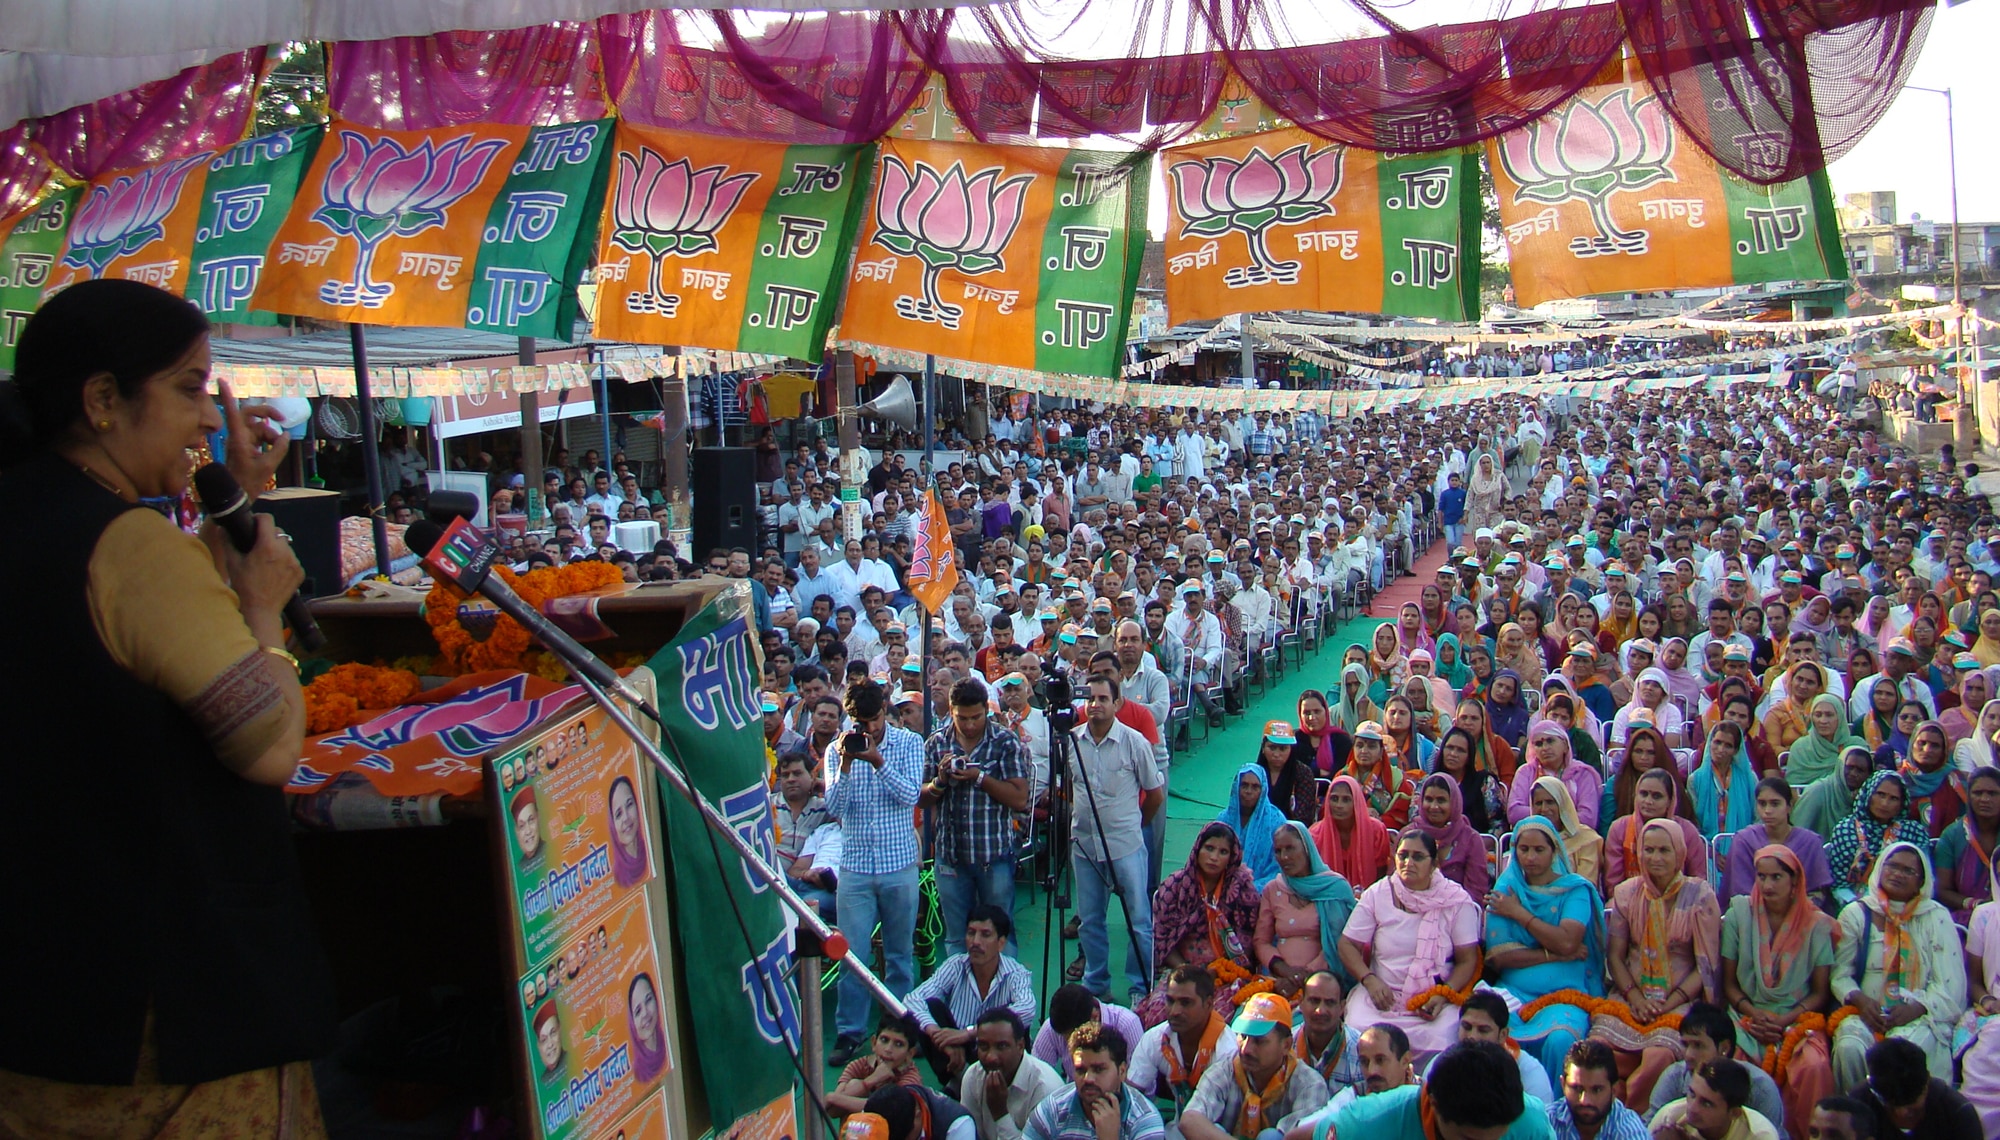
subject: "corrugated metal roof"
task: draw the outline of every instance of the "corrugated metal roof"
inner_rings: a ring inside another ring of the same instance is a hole
[[[452,328],[403,328],[370,325],[365,336],[370,367],[411,368],[435,366],[458,360],[512,356],[519,351],[519,337]],[[352,364],[350,338],[345,329],[266,339],[213,338],[211,345],[213,359],[222,363],[279,367],[332,367]],[[574,342],[537,338],[537,352],[553,352],[600,344],[621,343],[600,341],[588,336],[588,326],[579,322]]]

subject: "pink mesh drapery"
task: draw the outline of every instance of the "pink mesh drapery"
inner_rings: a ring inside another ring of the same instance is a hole
[[[756,36],[741,29],[730,12],[655,11],[602,18],[597,25],[605,69],[621,115],[638,124],[813,143],[866,142],[887,133],[915,102],[927,80],[925,68],[891,22],[873,13],[834,13],[792,17]],[[699,47],[699,39],[719,40],[720,47]]]
[[[336,117],[382,129],[424,129],[481,121],[531,125],[599,119],[608,114],[594,24],[569,22],[494,33],[462,32],[331,45],[328,68],[329,107]]]
[[[1229,91],[1248,91],[1279,115],[1328,138],[1375,149],[1431,149],[1477,142],[1542,116],[1600,76],[1637,75],[1652,83],[1688,137],[1736,174],[1762,183],[1796,178],[1844,155],[1883,114],[1916,61],[1935,0],[1614,0],[1578,5],[1559,0],[1468,0],[1462,24],[1402,28],[1395,7],[1369,0],[1019,0],[991,7],[797,15],[755,29],[741,13],[657,10],[504,32],[459,33],[333,46],[328,83],[335,113],[360,122],[408,130],[484,119],[524,124],[601,117],[609,109],[639,124],[807,143],[850,142],[880,137],[921,100],[933,98],[932,72],[962,125],[980,139],[1112,136],[1144,149],[1168,144],[1203,124]],[[46,182],[47,161],[79,178],[196,151],[241,137],[250,116],[262,51],[252,51],[20,127],[0,139],[0,208],[16,208]],[[1330,26],[1348,34],[1322,43]]]
[[[155,163],[238,142],[247,133],[264,58],[264,49],[236,53],[127,92],[23,124],[52,163],[70,175],[85,179],[110,171]]]

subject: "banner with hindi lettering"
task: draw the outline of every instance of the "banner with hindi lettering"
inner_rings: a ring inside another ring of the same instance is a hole
[[[13,370],[15,347],[25,323],[51,289],[58,258],[62,255],[83,188],[78,187],[53,194],[0,224],[0,369]]]
[[[935,614],[955,587],[960,577],[956,549],[945,511],[933,490],[927,490],[914,534],[914,547],[907,576],[908,587],[927,613]]]
[[[794,1059],[800,1048],[797,997],[791,977],[791,936],[778,899],[763,881],[752,876],[733,849],[710,836],[702,816],[684,797],[668,789],[661,794],[681,949],[681,974],[699,1069],[715,1136],[740,1136],[733,1124],[791,1095]],[[648,664],[657,677],[664,747],[690,781],[773,866],[778,866],[759,691],[760,668],[749,586],[741,581],[717,591]]]
[[[324,129],[312,126],[248,139],[211,156],[203,186],[185,294],[214,321],[258,325],[275,325],[275,315],[254,310],[249,306],[267,261],[267,251],[289,211],[307,166],[316,154]]]
[[[484,123],[425,131],[385,131],[342,122],[334,123],[269,251],[266,271],[254,297],[254,307],[287,314],[383,325],[468,327],[497,332],[570,339],[576,310],[575,286],[593,237],[611,135],[609,120],[531,128]]]
[[[850,274],[840,332],[846,339],[990,364],[1074,375],[1116,377],[1121,364],[1139,262],[1146,239],[1147,160],[1143,153],[970,144],[895,139],[883,142],[863,231]]]
[[[1393,155],[1346,147],[1292,127],[1173,148],[1162,154],[1171,210],[1165,245],[1167,306],[1172,323],[1215,319],[1234,313],[1277,310],[1356,311],[1463,321],[1477,316],[1479,222],[1475,156],[1469,150]]]
[[[1655,93],[1642,82],[1589,87],[1545,117],[1487,143],[1518,304],[1531,306],[1546,300],[1615,292],[1722,286],[1774,280],[1826,280],[1846,277],[1846,266],[1825,173],[1767,187],[1744,182],[1721,168],[1690,140]],[[1697,101],[1687,113],[1702,112]]]
[[[837,301],[838,276],[847,262],[867,168],[864,145],[778,145],[620,124],[616,133],[616,181],[605,200],[598,258],[596,332],[610,339],[783,355],[818,362]]]

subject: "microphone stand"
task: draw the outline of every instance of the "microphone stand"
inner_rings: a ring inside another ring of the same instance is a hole
[[[623,707],[578,664],[581,656],[596,657],[572,639],[562,636],[543,640],[543,646],[561,660],[572,677],[615,724],[630,736],[639,751],[677,792],[697,809],[710,831],[722,838],[741,858],[747,871],[773,890],[777,897],[796,914],[800,925],[823,944],[825,956],[841,961],[864,985],[886,1011],[899,1018],[907,1015],[907,1008],[872,971],[836,928],[829,927],[816,911],[799,896],[726,819],[689,781],[680,767],[678,755],[672,761],[646,735]],[[636,705],[658,724],[661,719],[658,711],[641,701]]]

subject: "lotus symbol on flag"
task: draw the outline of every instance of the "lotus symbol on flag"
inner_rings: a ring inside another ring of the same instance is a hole
[[[939,274],[948,267],[968,277],[1005,271],[1004,253],[1023,220],[1025,195],[1036,175],[1024,174],[1002,181],[1003,166],[987,167],[968,177],[959,161],[943,172],[920,160],[913,171],[894,156],[884,156],[875,209],[877,229],[872,242],[898,254],[917,257],[924,265],[923,297],[897,297],[896,310],[903,318],[939,324],[956,331],[964,308],[944,301],[938,291]]]
[[[195,168],[205,164],[214,156],[206,154],[150,167],[133,175],[118,175],[107,185],[93,186],[74,218],[62,264],[85,270],[93,278],[115,258],[136,252],[156,241],[164,240],[163,222],[176,209],[187,174]]]
[[[341,153],[323,178],[322,204],[310,217],[338,236],[352,237],[359,246],[352,281],[326,281],[319,290],[320,300],[332,305],[380,308],[394,292],[395,284],[373,282],[368,275],[380,243],[390,235],[407,238],[447,223],[447,210],[479,185],[494,158],[508,144],[502,139],[474,142],[472,136],[462,136],[438,147],[428,138],[411,150],[389,137],[371,141],[361,133],[340,131]]]
[[[642,148],[638,158],[621,152],[613,203],[612,244],[629,252],[648,254],[651,264],[647,294],[628,297],[628,309],[674,316],[680,297],[664,292],[662,269],[668,257],[690,257],[720,249],[716,236],[759,176],[755,171],[730,177],[727,165],[716,165],[694,170],[685,157],[669,164],[652,149]]]
[[[1169,172],[1174,184],[1174,203],[1183,221],[1181,237],[1218,238],[1233,230],[1243,233],[1253,264],[1233,267],[1225,273],[1225,284],[1232,288],[1271,283],[1296,284],[1301,262],[1276,260],[1267,248],[1266,230],[1275,225],[1292,225],[1335,213],[1329,202],[1343,181],[1344,147],[1329,146],[1309,154],[1307,144],[1299,144],[1272,157],[1255,145],[1241,159],[1220,156],[1174,163]]]
[[[1572,238],[1568,246],[1575,256],[1588,257],[1622,253],[1640,256],[1647,252],[1649,237],[1647,230],[1624,231],[1615,224],[1609,212],[1609,196],[1618,191],[1632,191],[1677,178],[1670,166],[1676,144],[1671,122],[1657,94],[1633,102],[1630,89],[1620,87],[1594,103],[1580,96],[1559,111],[1502,136],[1498,149],[1501,165],[1517,186],[1512,201],[1555,204],[1578,199],[1587,205],[1597,234]]]

